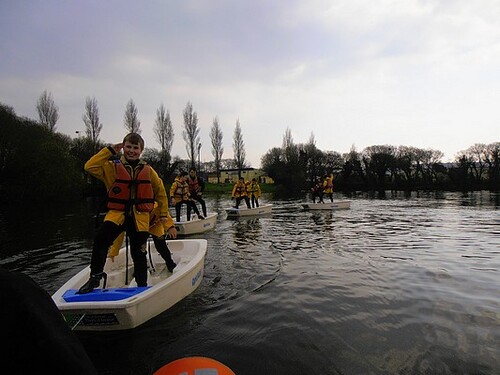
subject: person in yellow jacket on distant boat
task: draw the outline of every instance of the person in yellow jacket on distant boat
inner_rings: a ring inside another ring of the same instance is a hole
[[[234,208],[238,209],[241,201],[243,199],[249,209],[251,208],[247,190],[247,186],[243,177],[240,177],[238,181],[235,184],[232,191],[232,199],[236,199],[236,202]]]
[[[147,260],[143,249],[149,236],[150,214],[154,207],[154,201],[158,203],[159,216],[161,221],[166,221],[169,215],[167,196],[163,183],[155,170],[144,161],[140,159],[141,154],[144,149],[144,141],[138,133],[129,133],[124,138],[122,142],[102,149],[85,163],[85,171],[103,182],[108,192],[107,203],[108,211],[101,226],[95,235],[90,267],[90,278],[76,293],[83,294],[89,293],[99,286],[100,280],[104,278],[105,285],[107,276],[103,271],[108,251],[115,239],[124,231],[129,235],[131,246],[131,254],[134,264],[135,276],[138,286],[147,286]],[[124,152],[118,161],[112,158],[120,151]]]
[[[331,202],[333,202],[333,173],[328,174],[330,175],[325,176],[322,186],[323,190],[323,196],[325,196],[325,195],[330,198]]]
[[[249,195],[250,195],[251,204],[252,208],[259,207],[259,199],[261,195],[261,189],[259,184],[256,179],[257,178],[253,178],[248,186],[247,190]]]
[[[172,273],[176,265],[173,259],[170,251],[166,242],[167,237],[174,239],[177,237],[177,231],[172,217],[169,214],[166,221],[160,221],[158,205],[155,201],[155,206],[151,215],[151,219],[149,231],[153,239],[153,241],[158,252],[165,261],[168,270]],[[122,245],[125,236],[125,232],[122,232],[119,236],[113,243],[108,252],[108,257],[113,261],[114,257],[117,256]]]
[[[189,185],[187,181],[188,173],[183,170],[175,179],[171,186],[170,192],[171,204],[175,207],[176,217],[176,222],[181,222],[181,209],[183,204],[186,204],[187,208],[187,212],[186,216],[188,222],[191,218],[191,208],[196,213],[199,219],[205,219],[205,217],[201,215],[194,201],[190,198]]]

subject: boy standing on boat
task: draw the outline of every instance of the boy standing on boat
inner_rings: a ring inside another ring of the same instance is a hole
[[[171,204],[175,207],[176,215],[176,222],[181,222],[181,208],[184,203],[187,207],[187,221],[190,221],[191,215],[191,209],[195,210],[194,211],[200,219],[205,219],[200,213],[194,202],[192,200],[190,196],[189,190],[189,186],[187,180],[188,172],[182,171],[172,184],[170,191]]]
[[[207,215],[206,204],[202,197],[202,193],[204,190],[205,185],[202,179],[197,176],[195,168],[191,168],[189,174],[187,178],[187,182],[189,186],[189,191],[190,197],[193,201],[198,201],[200,204],[202,209],[203,215],[206,219]],[[189,211],[189,206],[188,209]]]
[[[257,178],[253,178],[248,186],[248,192],[250,196],[252,208],[259,207],[259,203],[258,199],[260,198],[261,194],[261,189],[259,184],[256,179]]]
[[[251,208],[247,190],[247,186],[243,177],[240,177],[239,179],[234,186],[232,192],[232,199],[236,199],[236,202],[234,208],[238,208],[240,203],[242,199],[245,200],[248,209],[250,209]]]
[[[318,177],[316,181],[311,189],[311,192],[313,203],[316,203],[316,198],[320,199],[319,200],[319,203],[324,203],[323,198],[323,191],[321,179]]]
[[[144,141],[138,133],[130,133],[124,137],[123,142],[102,149],[85,163],[85,171],[91,175],[104,182],[108,193],[108,211],[101,226],[95,235],[90,267],[91,273],[89,280],[79,289],[78,294],[86,294],[98,287],[103,277],[105,285],[107,275],[103,272],[109,247],[121,232],[125,231],[130,239],[131,254],[134,264],[135,278],[138,286],[147,286],[147,263],[145,249],[147,239],[149,235],[150,215],[156,200],[160,214],[160,220],[166,222],[169,215],[167,196],[163,183],[155,170],[139,157],[144,149]],[[119,160],[110,160],[114,155],[123,150],[123,154]]]
[[[323,187],[323,195],[325,195],[330,198],[331,202],[333,202],[333,173],[328,174],[330,175],[325,176],[322,187]]]

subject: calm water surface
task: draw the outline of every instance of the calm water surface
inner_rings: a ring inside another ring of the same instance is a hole
[[[300,204],[307,199],[277,200],[265,195],[263,202],[273,203],[273,213],[264,217],[228,220],[223,210],[232,203],[226,196],[208,196],[208,211],[219,213],[216,229],[197,237],[209,239],[204,280],[196,291],[171,309],[133,331],[114,333],[77,333],[101,374],[151,374],[162,365],[181,357],[199,355],[217,359],[232,368],[238,375],[261,374],[500,374],[500,195],[488,192],[454,193],[395,195],[388,194],[384,197],[353,196],[351,209],[336,212],[304,211]],[[51,294],[80,269],[89,264],[95,221],[92,201],[71,207],[39,209],[26,231],[26,218],[5,209],[0,213],[0,266],[27,274]]]

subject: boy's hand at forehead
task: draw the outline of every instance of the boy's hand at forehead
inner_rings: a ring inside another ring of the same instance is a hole
[[[122,150],[123,146],[123,143],[119,143],[112,146],[112,148],[116,151],[114,152],[118,153]]]

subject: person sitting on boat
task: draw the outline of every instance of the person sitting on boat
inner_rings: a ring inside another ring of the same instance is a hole
[[[194,202],[190,197],[189,188],[187,181],[188,172],[182,171],[173,183],[170,190],[171,204],[175,207],[176,215],[176,221],[179,222],[181,221],[181,209],[184,204],[187,206],[187,214],[186,216],[188,222],[191,218],[191,209],[195,210],[194,211],[200,219],[205,219],[200,213]]]
[[[323,198],[323,192],[322,183],[320,179],[318,177],[315,182],[312,188],[311,187],[311,192],[313,203],[316,203],[316,198],[319,198],[319,203],[324,203]]]
[[[155,247],[160,255],[165,261],[168,270],[172,272],[177,265],[172,258],[171,253],[166,242],[166,236],[173,239],[177,238],[177,231],[173,219],[169,213],[166,221],[160,221],[160,213],[156,201],[154,208],[151,214],[149,232],[151,234]],[[122,246],[126,232],[122,232],[119,236],[113,243],[108,252],[108,257],[114,262],[114,257],[118,255],[119,251]]]
[[[259,203],[258,199],[260,198],[261,194],[261,189],[259,184],[256,179],[257,178],[253,178],[249,184],[247,189],[250,197],[251,203],[252,208],[259,207]]]
[[[90,266],[91,271],[89,280],[79,289],[78,294],[84,294],[89,293],[99,286],[100,281],[103,277],[105,287],[107,275],[103,272],[109,247],[124,230],[130,238],[131,248],[131,254],[134,264],[135,278],[138,286],[147,286],[147,264],[146,255],[144,251],[149,233],[150,214],[154,207],[154,201],[158,202],[160,217],[160,221],[167,221],[168,215],[168,204],[166,192],[162,181],[155,170],[144,161],[140,159],[144,146],[144,139],[138,133],[129,133],[124,137],[123,142],[111,146],[105,147],[87,161],[85,165],[85,171],[91,175],[104,182],[108,192],[107,203],[108,211],[102,224],[95,235]],[[124,154],[117,160],[109,160],[122,150]]]
[[[189,186],[189,191],[190,197],[193,201],[194,205],[197,200],[200,204],[202,209],[203,215],[206,219],[207,215],[207,212],[205,200],[202,197],[202,192],[204,191],[205,185],[203,179],[197,176],[196,169],[192,167],[187,178],[187,182]],[[188,209],[189,211],[189,206]]]
[[[330,175],[325,176],[322,186],[323,190],[323,195],[325,195],[330,198],[331,202],[333,202],[333,173],[330,173]]]
[[[251,208],[247,190],[247,186],[243,177],[240,177],[238,181],[235,184],[232,191],[232,199],[236,199],[236,202],[234,208],[238,209],[240,203],[242,199],[245,200],[248,209],[250,209]]]

